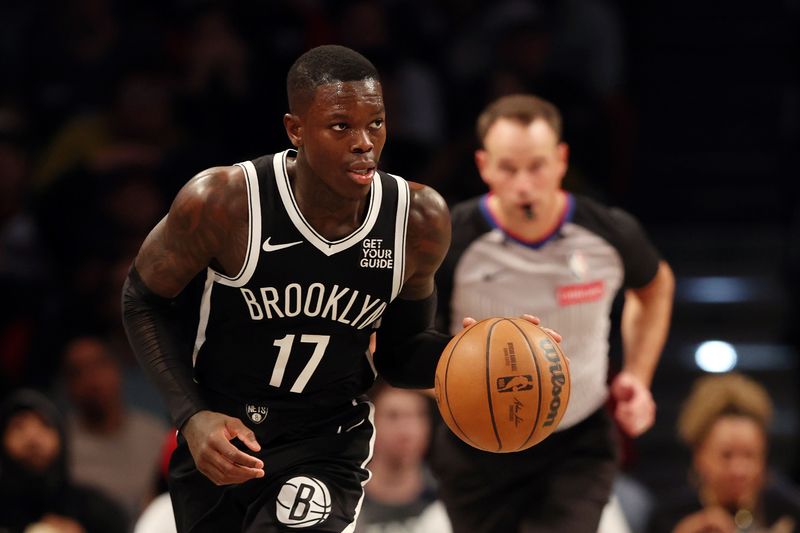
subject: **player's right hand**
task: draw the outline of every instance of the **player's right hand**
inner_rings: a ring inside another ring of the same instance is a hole
[[[536,325],[540,325],[541,321],[539,317],[529,314],[522,314],[520,317]],[[556,331],[550,328],[541,327],[551,335],[556,342],[560,343],[563,339],[561,335]],[[475,318],[471,317],[466,317],[462,319],[462,327],[467,328],[473,325],[478,322]]]
[[[216,485],[225,485],[242,483],[251,479],[264,477],[263,461],[236,448],[230,441],[237,438],[253,451],[258,452],[261,448],[253,433],[241,420],[213,411],[203,410],[193,415],[186,423],[181,431],[187,442],[198,469]]]

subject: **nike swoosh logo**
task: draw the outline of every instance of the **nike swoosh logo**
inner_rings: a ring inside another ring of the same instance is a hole
[[[263,251],[267,252],[271,252],[276,251],[294,246],[302,243],[304,241],[298,241],[289,243],[277,244],[270,244],[271,237],[268,237],[263,244]]]

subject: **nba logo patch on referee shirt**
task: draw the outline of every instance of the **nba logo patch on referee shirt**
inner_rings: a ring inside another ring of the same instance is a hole
[[[246,412],[247,416],[253,423],[258,424],[264,421],[266,417],[269,409],[265,406],[259,406],[252,404],[246,404]]]
[[[576,280],[584,280],[588,272],[588,262],[584,254],[579,249],[570,254],[568,261],[568,267],[571,273]]]

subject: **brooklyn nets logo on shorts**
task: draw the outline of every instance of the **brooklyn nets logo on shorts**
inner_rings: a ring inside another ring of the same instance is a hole
[[[331,499],[329,491],[325,484],[317,479],[303,476],[297,476],[286,481],[279,491],[276,504],[276,516],[280,522],[292,528],[304,528],[319,524],[329,517],[331,510]]]

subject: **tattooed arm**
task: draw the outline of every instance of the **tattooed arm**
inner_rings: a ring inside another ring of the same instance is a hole
[[[451,225],[449,211],[443,198],[430,187],[410,182],[411,195],[406,248],[406,278],[400,297],[411,300],[426,298],[434,291],[434,275],[444,259],[450,244],[451,236]]]
[[[377,370],[393,386],[412,388],[433,388],[435,369],[439,356],[451,337],[437,332],[433,328],[436,305],[434,274],[444,258],[450,243],[451,230],[449,213],[443,198],[431,188],[410,182],[411,197],[406,248],[406,278],[400,295],[388,307],[381,320],[382,324],[377,334],[374,362]]]
[[[213,263],[227,274],[236,273],[244,261],[247,243],[248,213],[246,189],[243,172],[239,167],[216,167],[201,173],[190,180],[177,195],[168,214],[150,233],[143,244],[134,262],[143,282],[155,293],[164,297],[171,298],[179,294],[195,275]]]
[[[255,452],[260,449],[252,432],[238,419],[207,410],[192,376],[190,357],[178,349],[170,323],[171,299],[178,295],[195,276],[210,265],[227,274],[239,272],[246,253],[249,214],[243,171],[237,167],[219,167],[210,169],[194,177],[179,192],[168,213],[149,234],[139,252],[123,289],[123,323],[136,356],[165,399],[174,423],[185,437],[199,470],[217,484],[241,483],[255,477],[263,477],[263,462],[239,450],[229,442],[236,436]]]

